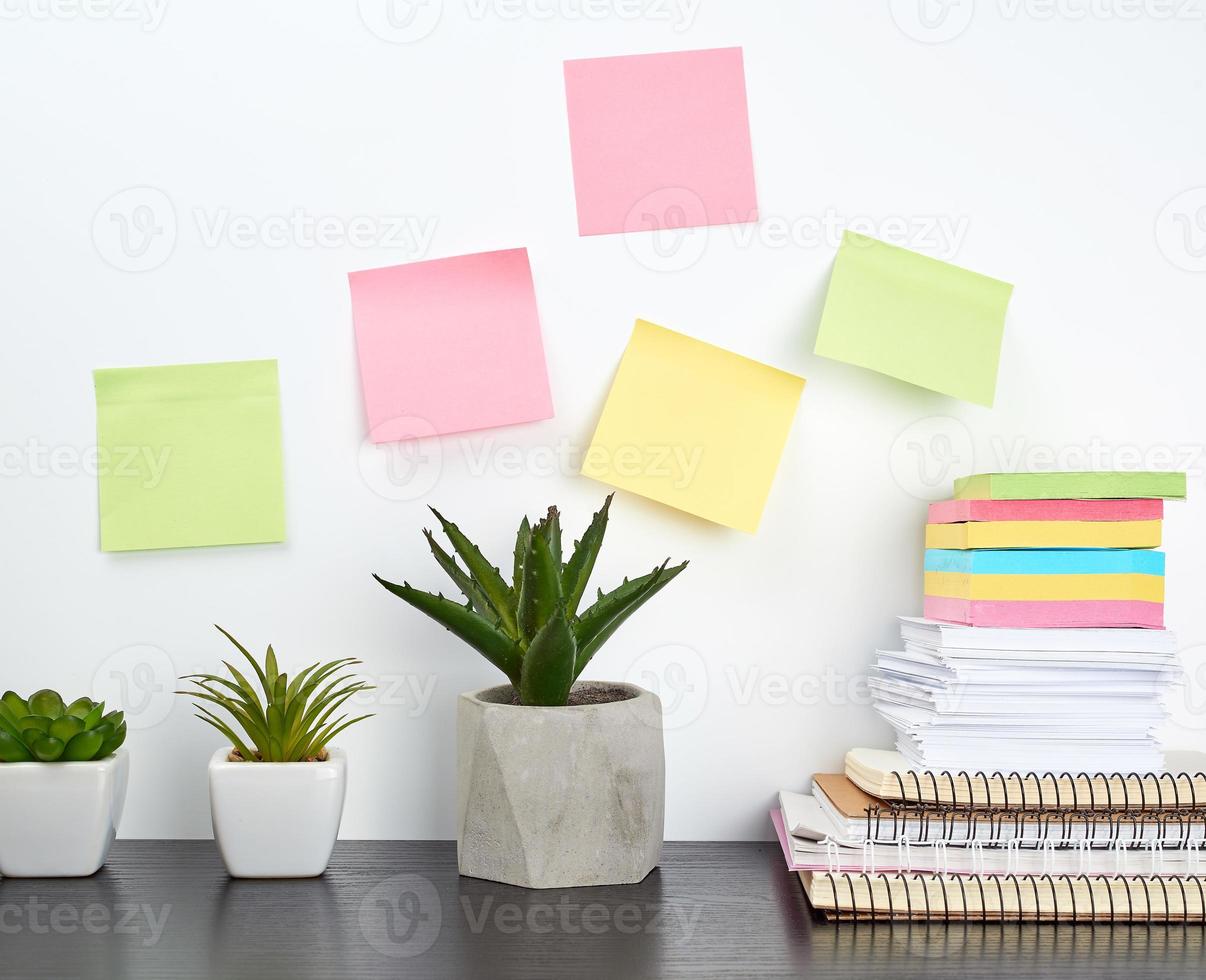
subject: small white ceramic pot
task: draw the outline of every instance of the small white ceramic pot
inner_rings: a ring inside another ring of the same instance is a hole
[[[208,766],[213,833],[230,876],[238,878],[300,878],[320,876],[325,871],[338,834],[346,790],[347,757],[339,748],[327,747],[328,759],[322,762],[254,763],[229,761],[229,747],[215,752]]]
[[[125,748],[106,758],[94,762],[0,763],[0,875],[11,877],[88,877],[103,867],[120,823],[128,785],[129,758]]]

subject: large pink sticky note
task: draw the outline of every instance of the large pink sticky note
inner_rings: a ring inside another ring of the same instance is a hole
[[[565,61],[564,65],[571,149],[580,235],[750,222],[758,220],[742,55],[740,47],[694,51]]]
[[[514,249],[426,261],[349,273],[353,315],[370,437],[376,443],[473,430],[551,418],[553,413],[532,278],[526,249]]]

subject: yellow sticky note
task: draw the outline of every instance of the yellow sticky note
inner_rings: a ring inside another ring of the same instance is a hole
[[[802,378],[643,320],[637,321],[582,467],[582,474],[725,526],[756,532],[805,382]]]

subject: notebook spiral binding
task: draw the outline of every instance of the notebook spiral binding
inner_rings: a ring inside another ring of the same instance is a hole
[[[1104,875],[1003,875],[985,874],[938,876],[921,873],[829,873],[836,899],[848,898],[848,905],[824,911],[826,916],[837,920],[874,919],[939,919],[945,921],[1020,922],[1062,917],[1066,922],[1140,922],[1150,924],[1206,923],[1206,879],[1199,877],[1135,877],[1114,878]],[[959,902],[952,903],[953,889],[939,888],[941,908],[931,901],[929,885],[936,881],[957,887]],[[1088,912],[1077,912],[1076,884],[1087,886]],[[887,901],[876,904],[874,882],[882,882]],[[1180,912],[1174,910],[1169,899],[1180,897]],[[1119,881],[1123,884],[1122,894],[1115,898]],[[997,905],[989,911],[994,897]]]
[[[1085,839],[1065,851],[1076,858],[1076,873],[1088,873],[1090,864],[1101,864],[1090,859],[1105,847],[1114,855],[1114,879],[1136,873],[1130,867],[1128,856],[1137,852],[1147,852],[1139,859],[1148,865],[1150,875],[1197,875],[1204,872],[1201,841],[1192,841],[1183,848],[1167,848],[1155,840],[1133,844],[1094,845]],[[898,872],[940,874],[951,874],[948,843],[942,840],[920,843],[903,838],[894,842],[864,840],[861,846],[861,872],[874,874],[878,864],[886,863]],[[1011,839],[996,846],[974,841],[950,845],[964,850],[971,855],[971,874],[986,874],[986,851],[990,848],[1005,855],[1003,874],[1026,873],[1020,861],[1023,851],[1036,852],[1041,855],[1040,873],[1055,873],[1056,854],[1062,850],[1053,840],[1042,841]],[[850,859],[836,842],[826,839],[826,854],[829,874],[851,873]],[[1164,855],[1172,852],[1186,855],[1186,859],[1173,867],[1166,867]]]
[[[976,799],[975,789],[980,789],[984,799],[991,799],[995,787],[1000,798],[1020,798],[1020,804],[1008,804],[1011,809],[1036,809],[1046,806],[1073,809],[1141,809],[1153,806],[1192,809],[1206,806],[1206,794],[1199,793],[1199,786],[1206,786],[1206,772],[1158,773],[1019,772],[911,771],[892,773],[897,785],[899,799],[904,803],[921,803],[943,799],[943,788],[947,798],[956,802],[961,796],[968,801]],[[923,787],[930,791],[927,797]]]
[[[1192,809],[1151,807],[1113,811],[1086,809],[1059,809],[1027,810],[1005,806],[982,806],[966,807],[941,804],[898,804],[886,802],[864,808],[870,841],[888,844],[903,840],[918,843],[978,841],[990,846],[1003,846],[1017,841],[1023,846],[1040,846],[1050,841],[1067,847],[1087,840],[1091,845],[1102,847],[1123,846],[1140,848],[1154,841],[1167,848],[1183,848],[1206,842],[1206,809]]]

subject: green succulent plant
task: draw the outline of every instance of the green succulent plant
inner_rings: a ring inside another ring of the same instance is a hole
[[[35,762],[89,762],[107,757],[123,744],[127,733],[123,711],[105,712],[105,705],[83,697],[68,705],[56,691],[43,689],[24,699],[11,690],[0,697],[0,763]]]
[[[431,508],[463,566],[437,542],[430,530],[423,531],[436,561],[467,599],[465,606],[442,595],[416,590],[407,583],[395,584],[373,575],[381,585],[436,621],[480,653],[507,676],[523,705],[558,706],[567,704],[572,686],[594,655],[630,615],[683,571],[688,562],[668,568],[669,561],[605,594],[599,589],[596,601],[581,613],[579,608],[604,538],[613,494],[608,496],[566,562],[562,562],[562,538],[559,512],[555,506],[533,527],[525,516],[517,534],[510,582],[457,527]]]
[[[327,745],[344,729],[373,715],[331,717],[353,696],[374,687],[340,671],[362,662],[352,657],[321,664],[316,663],[298,672],[292,679],[279,670],[273,647],[269,645],[262,665],[228,632],[218,625],[217,629],[232,643],[253,668],[262,693],[231,662],[223,661],[234,680],[210,674],[195,674],[181,678],[191,682],[196,690],[175,692],[209,702],[224,710],[233,721],[228,721],[201,703],[194,705],[200,713],[196,716],[223,734],[243,761],[279,763],[323,760]]]

